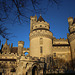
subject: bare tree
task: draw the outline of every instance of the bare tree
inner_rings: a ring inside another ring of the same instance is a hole
[[[47,11],[49,5],[55,5],[53,4],[59,5],[60,4],[60,0],[0,0],[0,32],[1,30],[0,35],[4,38],[6,38],[6,34],[8,33],[5,33],[7,29],[5,27],[2,31],[1,27],[2,29],[1,25],[2,23],[10,19],[10,20],[14,21],[18,21],[19,23],[26,22],[29,20],[29,16],[31,16],[28,14],[39,13],[45,13],[43,12]],[[43,7],[40,6],[43,5]],[[45,5],[46,2],[46,7]]]
[[[0,27],[0,34],[2,37],[7,39],[8,41],[8,36],[6,36],[10,34],[8,33],[7,32],[8,28],[4,26],[1,24]],[[0,39],[0,43],[1,45],[1,41]]]

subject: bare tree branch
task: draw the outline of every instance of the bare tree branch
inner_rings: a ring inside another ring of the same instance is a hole
[[[60,4],[60,0],[0,0],[0,24],[4,23],[5,22],[10,19],[10,20],[14,21],[15,20],[19,22],[21,24],[23,21],[28,22],[29,18],[30,19],[28,15],[34,13],[39,13],[37,14],[43,13],[44,14],[48,9],[49,4],[53,4],[52,5],[56,4],[56,5]],[[0,35],[4,38],[6,38],[6,36],[7,32],[6,34],[7,29],[6,28],[2,29],[0,27]],[[43,2],[44,1],[46,3],[48,3],[46,7]],[[13,18],[11,18],[11,15],[13,15]],[[40,6],[43,5],[43,7]]]

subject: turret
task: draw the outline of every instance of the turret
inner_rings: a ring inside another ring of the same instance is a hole
[[[71,24],[73,23],[73,17],[69,17],[68,19],[68,23]]]
[[[29,36],[30,38],[30,56],[35,57],[40,57],[38,58],[43,57],[44,57],[48,55],[52,54],[52,39],[53,35],[52,32],[49,31],[49,27],[50,29],[49,25],[50,24],[46,22],[42,17],[41,15],[36,22],[35,20],[34,24],[33,22],[33,26],[32,33],[31,31]]]
[[[21,56],[23,52],[24,42],[22,41],[18,41],[18,55]]]
[[[36,16],[31,16],[30,19],[30,31],[31,33],[33,29],[33,25],[37,20],[37,16],[35,15]]]
[[[70,34],[68,36],[69,44],[70,42],[71,53],[73,64],[72,62],[74,69],[75,67],[75,17],[74,19],[71,17],[69,17],[68,20],[69,26],[69,30]]]
[[[75,31],[75,17],[73,21],[73,17],[69,17],[68,20],[69,28],[69,32],[72,33]]]

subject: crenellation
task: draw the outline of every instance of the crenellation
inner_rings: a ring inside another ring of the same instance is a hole
[[[72,25],[73,21],[73,17],[69,17],[68,19],[68,23],[71,23]]]
[[[53,46],[53,48],[70,48],[70,46]]]
[[[62,69],[62,71],[64,74],[66,69],[66,71],[69,70],[73,70],[73,69],[70,69],[72,68],[68,66],[71,66],[71,62],[73,66],[73,67],[75,70],[74,58],[75,60],[75,51],[74,53],[75,49],[75,17],[73,21],[73,17],[69,17],[68,19],[69,27],[69,32],[71,33],[67,33],[67,39],[62,38],[58,39],[57,39],[52,35],[54,34],[50,31],[50,27],[49,23],[46,22],[42,17],[41,15],[37,21],[37,16],[35,15],[36,16],[31,16],[30,19],[30,32],[29,36],[30,42],[30,48],[24,48],[24,41],[18,41],[18,47],[13,47],[13,45],[12,43],[10,48],[10,43],[8,46],[7,41],[6,39],[6,41],[2,48],[0,55],[0,71],[3,72],[3,73],[8,75],[9,72],[9,75],[30,75],[34,74],[32,73],[34,70],[35,74],[36,75],[42,75],[44,74],[43,70],[46,69],[46,73],[50,73],[51,70],[51,73],[61,73],[57,71],[59,70],[57,69]],[[37,73],[39,74],[36,74]]]

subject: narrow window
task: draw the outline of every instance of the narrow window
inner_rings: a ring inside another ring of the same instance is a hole
[[[43,38],[40,38],[40,44],[43,44]]]
[[[40,53],[42,53],[42,45],[40,48]]]

